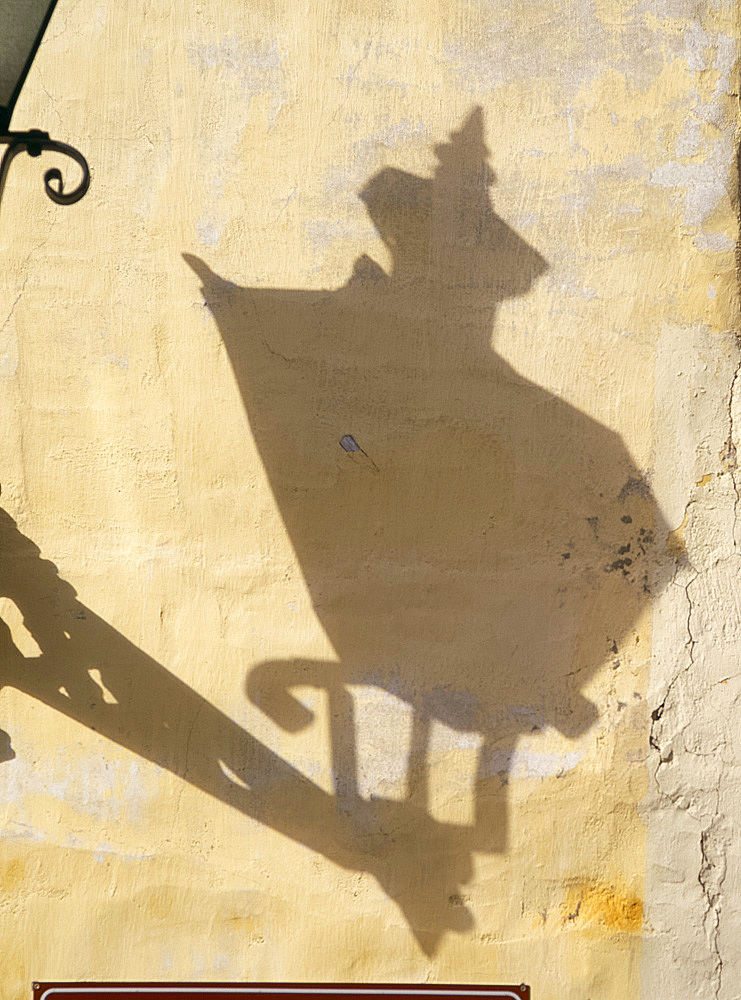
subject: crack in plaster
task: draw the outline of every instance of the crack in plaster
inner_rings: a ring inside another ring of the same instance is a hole
[[[0,327],[0,333],[3,333],[13,317],[15,310],[25,290],[28,280],[28,273],[24,278],[20,289],[4,321]]]
[[[54,100],[48,90],[42,78],[40,73],[37,74],[40,86],[48,100],[48,105],[56,116],[60,127],[62,124],[62,118],[55,104]]]
[[[724,966],[721,951],[721,921],[723,906],[723,887],[726,876],[730,839],[720,808],[720,785],[722,777],[719,773],[715,789],[715,804],[710,821],[704,823],[699,839],[700,865],[697,876],[704,902],[702,924],[712,965],[711,979],[714,999],[719,1000],[723,983]],[[687,662],[671,679],[660,704],[652,711],[649,742],[659,757],[653,776],[656,789],[661,800],[700,819],[703,808],[692,808],[692,790],[684,788],[680,782],[674,790],[662,787],[661,769],[672,762],[674,755],[672,743],[675,736],[683,734],[690,723],[663,738],[660,731],[666,724],[660,725],[675,685],[694,665],[698,639],[693,629],[693,616],[696,610],[692,594],[692,587],[706,570],[696,570],[683,587],[678,578],[683,566],[678,565],[671,584],[683,588],[687,602],[686,641]],[[730,384],[727,407],[728,434],[719,455],[723,472],[728,475],[733,486],[732,529],[734,556],[739,554],[737,538],[738,511],[741,494],[737,477],[738,468],[734,411],[738,381],[741,374],[741,336],[735,335],[738,359]],[[689,523],[689,512],[697,497],[692,495],[685,506],[685,524]],[[699,756],[685,746],[684,751],[694,756]]]
[[[319,136],[330,126],[334,123],[340,113],[346,105],[349,99],[351,86],[354,81],[357,71],[362,63],[367,59],[370,52],[373,41],[378,39],[371,39],[366,42],[365,49],[363,55],[353,66],[348,69],[345,79],[347,90],[347,96],[341,101],[331,119],[325,125],[320,128]]]
[[[741,496],[736,474],[738,466],[737,451],[735,443],[734,409],[736,387],[741,371],[741,360],[740,358],[732,379],[728,399],[728,436],[720,457],[723,466],[730,476],[735,496],[733,508],[733,542],[734,550],[738,551],[737,533],[738,507]],[[737,347],[741,353],[741,336],[736,336]]]
[[[702,923],[712,963],[712,975],[713,997],[718,1000],[722,986],[723,962],[720,947],[720,927],[723,898],[722,891],[727,869],[727,852],[730,840],[722,829],[722,817],[720,811],[720,776],[715,787],[715,806],[711,821],[701,830],[699,844],[701,858],[697,879],[701,889],[705,906]],[[696,639],[692,629],[692,617],[695,609],[690,591],[693,584],[698,580],[700,573],[696,572],[683,588],[688,604],[686,624],[688,638],[685,646],[688,656],[687,664],[672,677],[662,701],[652,712],[649,743],[659,756],[653,777],[656,788],[661,799],[676,808],[692,814],[692,798],[680,784],[674,791],[662,787],[660,775],[661,769],[672,762],[674,755],[672,745],[665,751],[660,737],[656,731],[677,680],[694,666]],[[679,731],[684,732],[686,726]]]
[[[694,608],[690,589],[697,580],[700,574],[696,572],[683,588],[687,602],[686,628],[688,637],[684,647],[688,654],[688,660],[684,667],[673,676],[667,687],[662,701],[651,713],[651,724],[649,736],[649,745],[659,753],[659,759],[654,772],[654,781],[660,794],[676,805],[679,795],[672,795],[662,790],[659,778],[659,772],[661,767],[671,762],[673,758],[673,749],[669,749],[668,753],[664,752],[656,733],[657,724],[663,717],[665,706],[670,697],[673,689],[680,677],[694,666],[696,641],[692,629],[692,617]],[[682,587],[677,582],[678,569],[672,582],[675,586]],[[692,502],[691,500],[685,509],[687,514]]]
[[[705,901],[705,913],[703,919],[703,925],[708,943],[713,959],[713,994],[716,999],[720,996],[723,972],[723,962],[720,952],[720,923],[722,908],[722,891],[727,869],[727,850],[729,846],[728,838],[720,828],[720,816],[716,805],[716,814],[710,824],[702,831],[700,839],[701,863],[698,878]],[[719,799],[719,786],[716,792]]]

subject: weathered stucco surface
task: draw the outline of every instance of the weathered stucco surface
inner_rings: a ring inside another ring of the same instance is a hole
[[[0,981],[9,1000],[27,997],[33,979],[528,981],[537,1000],[740,996],[741,788],[739,778],[741,616],[737,454],[741,397],[736,265],[737,9],[729,0],[492,4],[482,0],[284,3],[61,0],[13,118],[15,128],[39,126],[84,151],[94,172],[89,195],[69,210],[46,202],[36,161],[15,161],[0,215],[0,376],[3,441],[0,726],[10,737],[0,745]]]

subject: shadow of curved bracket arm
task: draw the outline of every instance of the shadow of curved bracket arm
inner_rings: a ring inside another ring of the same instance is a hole
[[[64,154],[74,160],[82,170],[82,178],[78,185],[70,191],[65,191],[62,172],[56,167],[46,171],[44,175],[44,184],[47,196],[56,203],[62,205],[72,204],[80,200],[88,190],[90,182],[90,171],[85,157],[74,147],[50,138],[49,134],[38,130],[31,130],[24,132],[11,132],[0,134],[0,143],[7,144],[7,148],[0,162],[0,203],[3,195],[8,172],[13,159],[17,154],[26,151],[31,157],[37,157],[44,151],[52,151]]]

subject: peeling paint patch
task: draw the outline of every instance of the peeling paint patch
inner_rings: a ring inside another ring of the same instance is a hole
[[[208,217],[204,217],[196,221],[196,232],[198,240],[202,246],[213,247],[217,247],[224,227],[219,225],[213,218]]]
[[[0,377],[10,378],[15,376],[18,368],[19,358],[19,349],[17,333],[14,328],[0,330]]]
[[[41,842],[47,839],[47,835],[44,830],[16,820],[11,819],[6,821],[0,829],[0,838],[12,840],[20,840],[36,842]]]
[[[357,749],[358,771],[357,778],[359,795],[368,800],[374,795],[383,795],[389,798],[400,800],[406,796],[414,711],[409,703],[382,689],[363,685],[349,685],[348,689],[353,697],[355,720],[355,744]]]
[[[543,779],[553,777],[559,777],[572,770],[581,762],[585,754],[585,750],[576,750],[566,753],[546,752],[517,748],[513,751],[505,750],[493,751],[489,756],[486,770],[488,774],[506,775],[507,780],[518,779]]]
[[[650,173],[650,183],[682,194],[684,201],[684,225],[700,230],[703,224],[715,211],[727,193],[726,178],[728,165],[733,159],[733,135],[730,131],[709,145],[702,162],[683,163],[677,160],[668,161]]]
[[[313,251],[318,252],[325,251],[336,241],[340,240],[364,242],[376,241],[376,233],[372,226],[359,219],[358,223],[353,224],[346,220],[326,218],[309,220],[303,223]]]
[[[731,236],[724,234],[710,234],[700,233],[695,238],[695,243],[698,249],[716,252],[726,252],[734,250],[735,246],[735,241]]]
[[[363,187],[369,175],[377,168],[379,160],[379,150],[392,150],[404,144],[420,139],[428,140],[430,136],[430,127],[422,120],[413,121],[405,117],[388,123],[382,128],[370,134],[366,134],[352,143],[351,154],[342,166],[334,166],[328,171],[324,183],[325,195],[336,199],[339,195],[347,204],[357,205],[357,191]],[[371,230],[375,238],[375,230]]]
[[[238,77],[244,92],[250,96],[255,96],[267,92],[274,93],[278,84],[282,61],[278,41],[274,39],[270,42],[250,44],[235,36],[226,38],[218,43],[204,43],[193,45],[189,48],[188,54],[190,59],[196,62],[202,72],[215,70]]]
[[[484,739],[480,733],[473,731],[463,731],[455,729],[436,719],[432,719],[430,730],[429,747],[431,752],[468,751],[479,751]]]
[[[0,801],[20,807],[19,818],[3,829],[0,836],[19,836],[18,831],[34,829],[33,839],[57,841],[62,831],[55,826],[48,829],[34,828],[22,821],[25,800],[45,796],[69,803],[79,813],[103,821],[137,821],[150,798],[150,792],[142,777],[145,766],[136,761],[110,761],[100,756],[90,756],[83,770],[71,766],[68,749],[60,750],[56,757],[47,758],[42,766],[26,757],[22,745],[17,747],[17,758],[0,766]]]
[[[105,863],[109,858],[114,857],[120,860],[133,861],[145,861],[155,859],[156,855],[149,853],[128,853],[119,849],[115,845],[108,843],[102,843],[97,846],[93,852],[94,859],[99,863]]]

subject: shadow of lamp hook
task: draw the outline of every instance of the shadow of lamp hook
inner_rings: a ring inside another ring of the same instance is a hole
[[[55,166],[44,173],[45,190],[49,198],[57,204],[72,204],[81,199],[88,189],[90,181],[89,168],[84,156],[70,145],[51,139],[48,133],[35,129],[23,132],[10,131],[9,126],[13,110],[55,7],[57,0],[7,0],[0,8],[0,143],[8,146],[0,162],[0,200],[3,194],[10,165],[17,154],[24,151],[33,157],[38,157],[42,151],[52,151],[68,156],[78,164],[82,171],[82,179],[73,190],[65,190],[62,172]]]

